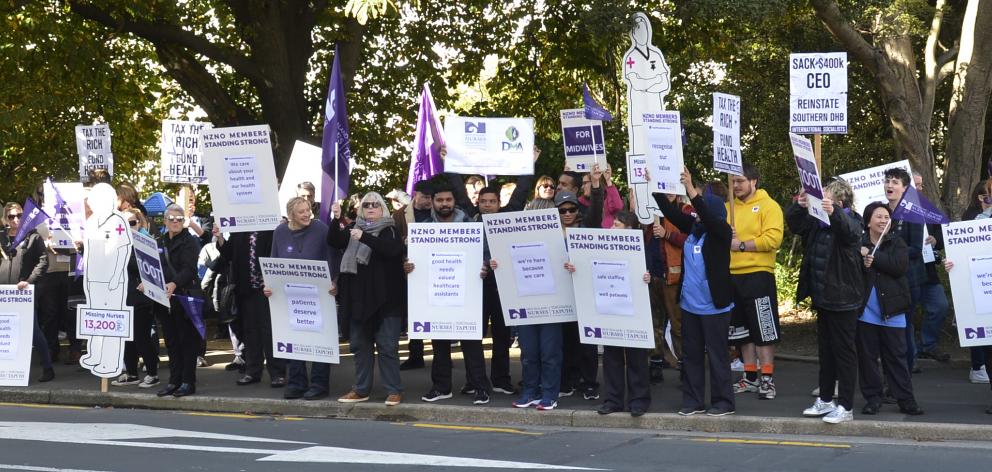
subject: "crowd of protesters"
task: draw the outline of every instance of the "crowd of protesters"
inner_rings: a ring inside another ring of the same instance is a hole
[[[682,393],[681,415],[721,416],[736,413],[735,395],[756,394],[762,401],[775,399],[775,347],[781,340],[775,272],[776,258],[787,227],[803,244],[797,299],[809,298],[816,317],[819,371],[815,402],[801,414],[835,424],[852,420],[859,386],[863,415],[876,415],[885,403],[894,403],[903,414],[924,414],[914,395],[912,381],[917,359],[950,360],[936,345],[949,305],[936,269],[953,270],[954,261],[940,261],[941,229],[893,219],[893,212],[914,177],[897,166],[885,171],[886,201],[871,202],[857,215],[852,187],[840,177],[826,181],[821,205],[830,225],[809,215],[810,200],[800,190],[785,210],[762,188],[758,168],[745,164],[741,175],[732,177],[730,188],[717,181],[697,185],[687,170],[680,174],[687,196],[654,194],[663,215],[645,226],[626,207],[608,168],[597,165],[582,175],[567,168],[558,176],[520,176],[515,183],[489,187],[483,177],[442,174],[413,185],[413,196],[394,189],[384,197],[375,191],[332,204],[328,221],[318,220],[314,185],[303,181],[286,207],[287,218],[273,231],[225,234],[189,206],[167,205],[158,229],[130,184],[117,185],[118,207],[134,231],[157,236],[168,294],[205,296],[236,356],[226,369],[239,371],[238,386],[260,383],[267,371],[271,388],[283,388],[286,399],[314,400],[330,396],[330,364],[287,361],[273,356],[270,308],[258,258],[277,257],[328,261],[338,308],[340,330],[354,357],[354,383],[336,400],[343,403],[365,402],[374,396],[373,373],[377,362],[386,406],[405,401],[401,372],[425,368],[423,342],[410,340],[408,358],[401,363],[400,341],[407,323],[406,275],[419,269],[405,258],[407,227],[412,222],[460,223],[480,220],[484,214],[557,208],[563,227],[638,229],[644,232],[647,273],[640,276],[649,288],[656,349],[606,347],[602,351],[602,378],[598,346],[580,343],[577,322],[506,326],[494,272],[507,269],[491,257],[487,242],[478,268],[483,282],[482,325],[492,342],[490,367],[481,340],[432,340],[431,387],[419,400],[439,402],[454,396],[452,349],[457,342],[465,364],[466,380],[459,393],[474,396],[474,405],[489,404],[498,393],[516,408],[555,409],[560,398],[575,395],[599,403],[598,414],[626,411],[638,417],[651,408],[650,384],[662,381],[665,367],[679,370]],[[53,362],[78,363],[84,346],[75,338],[71,307],[83,292],[68,257],[34,231],[14,245],[24,209],[15,202],[4,206],[5,232],[0,232],[0,284],[37,285],[34,341],[43,369],[41,383],[54,379]],[[204,362],[205,342],[180,302],[165,308],[144,296],[133,257],[128,269],[127,305],[134,307],[135,339],[125,344],[125,370],[114,386],[158,387],[157,395],[178,397],[196,394],[196,368]],[[963,220],[992,217],[992,179],[976,185]],[[972,348],[970,382],[986,383],[991,348]],[[510,349],[515,339],[520,349],[522,379],[515,385],[510,375]],[[169,381],[159,385],[159,335],[168,352]],[[912,320],[917,305],[923,312],[919,344]],[[937,262],[923,262],[924,245],[938,250]],[[108,174],[93,174],[88,185],[111,183]],[[734,382],[731,365],[740,362],[744,374]],[[60,342],[60,331],[69,339],[67,352]],[[40,187],[33,197],[40,204],[43,197]],[[565,269],[574,273],[577,267],[566,261]]]

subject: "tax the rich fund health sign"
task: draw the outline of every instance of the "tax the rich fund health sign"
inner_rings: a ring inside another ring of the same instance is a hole
[[[843,52],[831,53],[790,54],[790,132],[798,134],[846,134],[848,129],[847,118],[847,54]]]

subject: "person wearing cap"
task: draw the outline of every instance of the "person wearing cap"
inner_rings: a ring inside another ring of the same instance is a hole
[[[677,413],[687,416],[705,412],[708,416],[723,416],[735,413],[735,400],[732,389],[728,353],[726,347],[731,311],[734,307],[730,270],[730,255],[727,248],[732,238],[732,230],[726,220],[727,211],[722,200],[712,195],[701,196],[693,184],[691,174],[685,168],[680,177],[695,210],[695,215],[683,214],[681,206],[660,194],[653,194],[661,210],[672,223],[688,235],[683,247],[682,270],[683,275],[680,288],[680,307],[682,312],[683,362],[683,389],[682,407]],[[705,358],[709,354],[710,394],[710,409],[705,409]]]

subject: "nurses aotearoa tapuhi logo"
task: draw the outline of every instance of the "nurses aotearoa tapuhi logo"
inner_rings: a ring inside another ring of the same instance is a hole
[[[430,322],[416,322],[416,320],[413,324],[413,331],[416,332],[428,333],[432,331],[431,330]]]
[[[584,327],[584,337],[602,338],[601,328],[595,327]]]
[[[986,338],[986,334],[987,332],[985,327],[979,327],[975,328],[965,328],[966,339],[973,339]]]
[[[527,311],[523,307],[519,309],[509,309],[508,314],[510,319],[527,319]]]
[[[221,217],[220,216],[219,221],[221,227],[232,227],[237,226],[236,219],[235,217]]]
[[[486,126],[485,122],[476,122],[466,121],[464,124],[464,133],[469,134],[486,134]]]
[[[277,351],[279,352],[292,353],[293,351],[293,344],[289,343],[277,342]]]

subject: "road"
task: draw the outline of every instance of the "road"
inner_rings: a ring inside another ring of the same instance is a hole
[[[894,470],[899,471],[966,470],[987,462],[992,444],[960,442],[927,443],[863,438],[841,438],[707,435],[703,433],[657,434],[650,431],[495,427],[381,422],[158,411],[0,404],[0,470],[55,472],[290,471],[472,471],[506,469],[531,470],[601,470],[634,471],[681,470],[708,471],[731,470]]]

